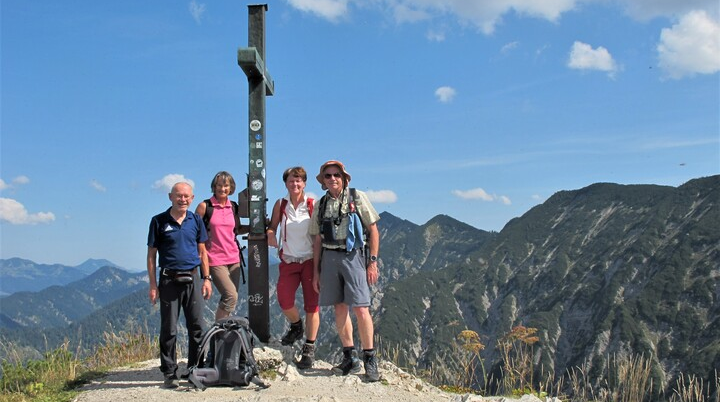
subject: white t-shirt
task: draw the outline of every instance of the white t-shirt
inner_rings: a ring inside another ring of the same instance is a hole
[[[310,219],[309,209],[307,203],[307,196],[299,203],[297,209],[292,204],[288,196],[284,197],[287,201],[284,215],[282,214],[280,239],[282,240],[281,245],[282,253],[283,257],[302,259],[312,258],[313,254],[313,246],[312,239],[309,233]]]

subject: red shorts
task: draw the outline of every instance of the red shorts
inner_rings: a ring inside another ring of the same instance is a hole
[[[302,263],[287,263],[281,261],[279,267],[279,277],[277,285],[277,296],[279,304],[282,310],[287,310],[295,307],[295,295],[300,284],[302,283],[302,287],[304,304],[304,310],[309,313],[314,313],[319,311],[318,301],[319,295],[313,288],[312,282],[313,278],[313,259],[312,258]]]

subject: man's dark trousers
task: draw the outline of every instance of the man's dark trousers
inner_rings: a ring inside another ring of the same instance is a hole
[[[188,355],[188,367],[195,366],[199,347],[203,335],[202,324],[202,279],[195,273],[193,283],[185,284],[175,283],[171,276],[166,275],[161,271],[158,289],[159,289],[161,324],[159,341],[160,347],[161,370],[166,378],[175,376],[177,368],[176,353],[176,342],[178,321],[181,307],[184,313],[188,333],[189,342]]]

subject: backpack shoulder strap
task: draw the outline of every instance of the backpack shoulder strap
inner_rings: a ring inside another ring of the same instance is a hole
[[[197,361],[196,366],[200,367],[204,366],[204,361],[207,356],[210,347],[211,341],[216,334],[224,330],[216,325],[213,325],[204,335],[200,343],[197,357]],[[214,366],[214,362],[210,363]]]
[[[280,221],[277,226],[279,227],[282,235],[280,239],[280,244],[278,245],[278,249],[280,254],[280,258],[282,258],[282,245],[286,240],[287,236],[285,226],[285,222],[287,218],[286,209],[289,200],[283,197],[280,201]]]
[[[349,208],[351,213],[355,213],[360,220],[361,224],[363,228],[363,231],[367,231],[361,215],[358,210],[357,210],[355,201],[357,198],[357,192],[356,188],[349,188],[348,194],[349,194],[348,202],[349,204]]]
[[[327,201],[327,195],[323,195],[320,200],[319,205],[319,210],[317,215],[318,217],[318,224],[322,225],[321,224],[325,214]]]
[[[281,219],[282,221],[282,217],[286,215],[286,212],[285,212],[288,201],[285,197],[281,199],[280,208]]]
[[[246,282],[245,273],[243,269],[246,266],[243,254],[242,252],[245,247],[241,245],[238,239],[237,240],[237,235],[241,234],[242,229],[242,225],[240,221],[239,210],[239,206],[237,202],[230,200],[233,211],[234,218],[235,222],[234,235],[235,233],[235,242],[237,245],[239,250],[240,272],[242,276],[242,283],[245,284]]]
[[[239,214],[239,206],[237,202],[230,200],[233,211],[233,213],[235,224],[235,226],[234,231],[237,236],[239,233],[241,228],[241,224]]]
[[[210,199],[206,199],[202,202],[204,202],[206,206],[205,214],[203,216],[203,221],[207,230],[209,230],[210,220],[212,216],[214,208]]]
[[[312,198],[307,198],[307,202],[308,212],[310,216],[311,218],[312,216],[312,215],[314,207],[314,199]]]
[[[235,329],[241,346],[241,351],[244,355],[246,364],[251,368],[251,382],[263,388],[268,388],[270,384],[261,379],[259,375],[259,368],[253,355],[253,351],[254,334],[248,324],[244,324]]]

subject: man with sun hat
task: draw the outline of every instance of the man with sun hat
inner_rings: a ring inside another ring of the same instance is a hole
[[[313,285],[320,295],[320,306],[334,306],[337,330],[343,347],[343,361],[332,369],[336,374],[345,375],[361,371],[354,343],[352,322],[349,315],[351,308],[357,319],[359,335],[362,347],[366,381],[379,382],[378,364],[373,342],[374,328],[369,308],[371,301],[370,285],[376,284],[379,275],[378,268],[379,234],[376,223],[380,218],[364,192],[348,188],[351,177],[342,162],[332,159],[322,165],[316,178],[327,192],[321,199],[318,207],[314,208],[309,230],[310,235],[314,237],[314,274]],[[367,251],[364,246],[367,240]],[[366,240],[363,232],[367,233]]]

